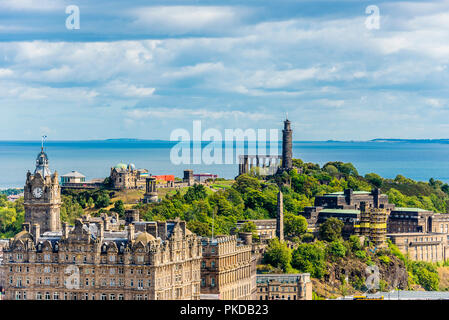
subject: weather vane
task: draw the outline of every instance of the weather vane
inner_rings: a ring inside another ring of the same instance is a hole
[[[42,152],[44,149],[44,140],[48,137],[45,135],[42,136],[41,148]]]

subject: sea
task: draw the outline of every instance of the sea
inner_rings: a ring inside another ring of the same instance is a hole
[[[182,178],[184,169],[192,169],[196,173],[212,173],[224,178],[233,179],[238,173],[238,163],[229,164],[205,163],[204,159],[198,164],[192,164],[195,151],[205,152],[206,143],[189,151],[191,159],[178,164],[170,157],[177,142],[146,140],[118,139],[116,140],[86,141],[46,141],[44,148],[48,156],[51,171],[57,170],[60,175],[73,171],[77,171],[85,175],[87,180],[95,178],[104,178],[108,176],[112,167],[119,163],[134,164],[136,168],[146,168],[152,175],[171,174]],[[317,163],[322,165],[330,161],[352,162],[361,175],[373,172],[378,174],[385,178],[393,178],[398,174],[420,181],[428,181],[431,177],[449,183],[449,141],[445,140],[439,141],[425,140],[421,141],[400,141],[379,140],[374,141],[293,141],[293,156],[307,162]],[[35,160],[41,148],[41,141],[0,141],[0,189],[11,188],[23,188],[28,170],[33,171],[35,166]],[[277,153],[281,152],[279,143],[277,147]],[[237,145],[233,145],[232,151],[236,151]]]

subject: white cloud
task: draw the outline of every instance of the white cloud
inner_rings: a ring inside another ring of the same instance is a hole
[[[245,112],[232,110],[228,111],[214,111],[206,109],[191,109],[169,108],[152,108],[150,109],[135,109],[127,112],[127,116],[132,119],[156,118],[157,119],[172,119],[179,118],[177,119],[194,118],[220,120],[232,118],[233,119],[244,119],[253,121],[267,119],[271,119],[273,115],[268,115],[264,113],[252,112]]]
[[[64,8],[64,2],[59,0],[38,0],[40,1],[32,0],[0,0],[0,9],[6,10],[23,11],[52,11]]]
[[[130,10],[130,14],[135,18],[134,24],[151,32],[162,32],[172,34],[185,34],[191,32],[204,32],[214,30],[225,30],[226,27],[234,25],[239,21],[244,9],[224,6],[153,6],[134,9]]]

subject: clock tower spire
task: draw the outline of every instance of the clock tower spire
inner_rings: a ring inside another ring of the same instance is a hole
[[[42,140],[41,150],[36,159],[36,166],[33,174],[28,170],[24,193],[25,222],[31,225],[38,224],[42,233],[49,231],[61,231],[60,212],[61,201],[60,192],[60,188],[58,180],[58,175],[56,171],[52,174],[49,168],[48,156],[44,151],[44,139],[47,137],[43,135]]]

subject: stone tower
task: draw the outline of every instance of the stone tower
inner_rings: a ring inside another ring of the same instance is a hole
[[[292,169],[293,165],[292,164],[292,133],[290,121],[287,118],[284,122],[283,136],[282,143],[282,169],[284,170],[288,170]]]
[[[24,194],[25,222],[31,225],[38,224],[41,233],[48,231],[60,231],[61,227],[60,216],[61,198],[57,172],[51,174],[48,164],[49,164],[47,155],[42,147],[40,152],[37,157],[36,162],[36,167],[33,175],[29,170],[27,176],[26,183],[24,187]]]
[[[158,200],[158,195],[156,185],[156,178],[154,177],[150,177],[146,178],[146,191],[144,195],[143,201],[144,203],[157,202]]]
[[[279,191],[277,198],[277,209],[276,228],[276,235],[281,242],[285,241],[284,240],[284,235],[283,208],[283,195],[281,191]]]

